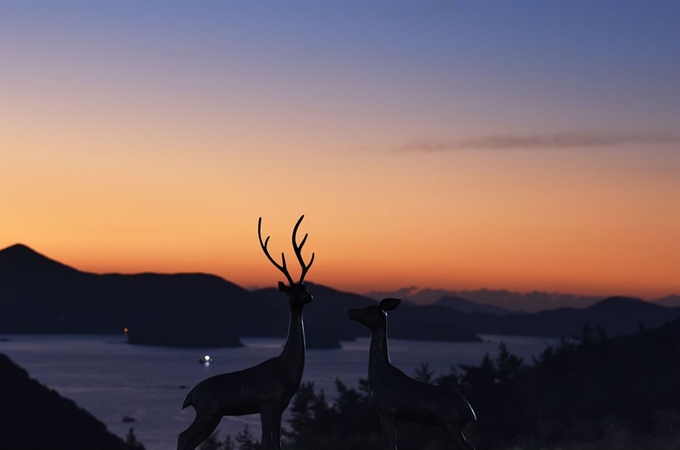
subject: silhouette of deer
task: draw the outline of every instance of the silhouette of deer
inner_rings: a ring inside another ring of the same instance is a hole
[[[213,376],[202,381],[188,393],[182,407],[194,406],[196,416],[192,424],[179,435],[177,450],[193,450],[213,432],[223,416],[236,416],[260,413],[262,432],[261,444],[263,450],[281,450],[280,434],[282,414],[299,387],[304,369],[306,343],[302,315],[303,306],[312,301],[312,296],[303,282],[305,277],[314,260],[313,252],[309,264],[305,264],[302,255],[302,248],[307,238],[307,233],[298,246],[296,236],[298,228],[305,215],[297,221],[292,234],[292,241],[295,254],[302,268],[302,272],[299,281],[295,283],[287,269],[285,256],[282,251],[282,264],[278,264],[271,256],[267,248],[269,236],[263,242],[261,232],[261,217],[258,222],[258,236],[262,249],[267,257],[285,276],[290,284],[278,283],[279,290],[288,295],[290,313],[287,339],[280,355],[249,368],[240,371]]]
[[[389,354],[387,338],[387,311],[397,308],[401,301],[393,298],[385,298],[377,305],[370,305],[362,309],[348,309],[349,318],[366,326],[371,332],[368,370],[369,396],[374,407],[379,415],[385,441],[385,450],[396,450],[396,425],[398,420],[429,425],[437,425],[444,428],[459,450],[474,450],[474,447],[467,442],[463,434],[462,427],[467,422],[477,420],[475,412],[465,398],[455,391],[415,380],[391,364]]]

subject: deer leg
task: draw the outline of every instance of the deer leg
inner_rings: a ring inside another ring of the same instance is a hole
[[[277,450],[281,450],[281,423],[283,410],[279,409],[278,408],[272,428],[272,449]]]
[[[274,450],[272,449],[280,450],[280,430],[281,416],[278,405],[264,405],[260,411],[262,431],[262,442],[261,440],[262,450]]]
[[[197,413],[197,414],[192,424],[184,431],[179,436],[177,450],[194,450],[201,443],[210,436],[217,427],[221,419],[221,415],[214,413]]]
[[[472,445],[468,443],[463,434],[461,424],[444,424],[444,428],[448,434],[455,444],[456,448],[460,450],[476,450]]]
[[[384,437],[385,447],[386,450],[397,450],[396,441],[396,429],[395,418],[386,414],[382,414],[380,417],[381,426]]]

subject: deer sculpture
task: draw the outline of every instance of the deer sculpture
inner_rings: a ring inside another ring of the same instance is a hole
[[[303,271],[298,282],[294,282],[287,268],[285,256],[282,251],[282,264],[277,263],[269,253],[267,247],[270,237],[262,241],[261,228],[261,217],[258,222],[258,236],[262,249],[269,260],[285,275],[289,284],[278,282],[278,289],[288,296],[290,313],[287,339],[280,355],[249,368],[240,371],[213,376],[202,381],[188,393],[182,407],[192,406],[196,412],[196,416],[192,424],[179,435],[177,450],[193,450],[213,432],[223,416],[236,416],[259,413],[262,427],[261,445],[263,450],[281,450],[280,438],[282,414],[299,387],[304,369],[306,344],[302,314],[303,307],[312,301],[312,296],[303,282],[305,277],[314,260],[313,252],[309,264],[305,264],[302,254],[302,248],[307,238],[307,233],[298,246],[296,237],[297,231],[305,215],[302,215],[293,229],[292,237],[293,249]]]
[[[348,309],[349,318],[362,324],[368,328],[371,332],[368,371],[369,396],[374,407],[379,414],[386,450],[396,450],[396,425],[398,420],[429,425],[438,425],[445,430],[458,450],[475,450],[464,438],[462,427],[467,422],[477,420],[475,412],[465,398],[455,391],[415,380],[391,364],[389,354],[387,336],[387,311],[393,310],[399,306],[401,300],[392,298],[385,298],[377,305],[369,305],[362,309]]]

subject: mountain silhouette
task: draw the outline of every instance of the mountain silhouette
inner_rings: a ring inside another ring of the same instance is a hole
[[[117,274],[96,274],[80,271],[39,254],[26,246],[17,244],[0,251],[0,333],[70,333],[119,334],[127,327],[131,336],[161,335],[160,330],[191,329],[197,321],[209,319],[214,325],[206,329],[220,330],[225,345],[237,344],[233,337],[286,337],[288,324],[287,297],[273,287],[250,292],[218,276],[201,273],[162,274],[146,273],[129,275]],[[477,334],[496,334],[538,336],[579,335],[584,325],[601,328],[611,336],[634,332],[641,326],[654,327],[680,316],[680,310],[626,297],[611,297],[584,308],[561,308],[531,313],[509,313],[492,305],[471,304],[463,298],[448,299],[429,305],[415,305],[404,302],[399,310],[390,316],[390,337],[395,339],[477,341]],[[338,348],[341,341],[367,336],[362,326],[347,319],[346,310],[377,303],[375,299],[306,282],[315,299],[303,312],[309,348]]]
[[[513,312],[535,312],[566,307],[583,308],[594,304],[604,299],[604,296],[587,296],[568,294],[561,294],[537,291],[523,293],[494,289],[462,290],[462,291],[427,288],[421,289],[412,286],[392,291],[372,292],[367,295],[378,300],[387,297],[395,297],[410,301],[417,304],[433,304],[443,297],[453,297],[479,304],[492,305]]]
[[[0,251],[0,273],[10,276],[23,276],[35,273],[39,273],[43,276],[74,276],[83,272],[49,258],[37,252],[24,244],[15,244]]]
[[[374,299],[357,294],[340,291],[323,285],[312,283],[305,283],[314,295],[314,301],[305,311],[305,320],[308,342],[313,344],[315,334],[322,331],[331,332],[342,340],[353,340],[357,337],[367,337],[367,330],[358,323],[347,319],[347,309],[361,308],[378,302]],[[397,339],[423,340],[460,341],[475,342],[482,340],[459,318],[454,310],[434,305],[417,306],[412,304],[404,303],[397,312],[390,315],[390,337]],[[270,301],[274,300],[275,289],[268,288],[255,291],[256,294]]]
[[[583,309],[569,308],[563,308],[524,314],[512,314],[504,316],[477,313],[468,315],[468,325],[480,334],[498,334],[555,337],[563,336],[568,337],[580,335],[584,325],[604,330],[609,336],[618,336],[636,332],[641,326],[648,327],[657,327],[666,322],[680,317],[680,308],[668,308],[633,298],[623,297],[611,297]]]
[[[443,296],[433,304],[433,305],[448,307],[462,312],[471,313],[475,313],[475,312],[492,314],[497,315],[505,315],[513,313],[513,311],[493,305],[482,303],[478,303],[463,299],[464,298],[449,296]]]
[[[658,305],[669,307],[680,307],[680,296],[678,295],[670,295],[656,300],[654,303]]]
[[[138,327],[147,328],[165,320],[209,318],[236,336],[286,336],[287,314],[281,320],[279,312],[268,306],[266,302],[242,288],[217,276],[199,273],[167,274],[144,273],[131,275],[113,274],[97,274],[82,272],[48,258],[23,245],[16,245],[0,250],[0,333],[90,333],[121,334],[124,327],[136,332]]]
[[[340,340],[354,340],[356,336],[364,334],[359,325],[345,318],[347,309],[365,306],[376,301],[357,294],[344,292],[311,282],[304,282],[313,296],[313,301],[304,311],[304,316],[307,342],[310,347],[315,347],[316,336],[330,332]],[[256,295],[264,299],[274,306],[280,303],[280,294],[276,288],[265,288],[252,292]]]

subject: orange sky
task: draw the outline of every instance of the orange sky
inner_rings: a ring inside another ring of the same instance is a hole
[[[274,285],[281,277],[262,254],[257,239],[257,220],[260,215],[274,255],[285,250],[297,276],[289,235],[298,216],[307,215],[300,230],[310,235],[304,250],[317,254],[307,279],[357,293],[413,286],[452,289],[498,288],[602,295],[623,294],[652,299],[680,291],[680,142],[674,130],[680,129],[680,95],[670,82],[678,68],[667,63],[673,44],[649,38],[633,47],[623,45],[643,35],[644,23],[631,31],[588,29],[589,45],[609,55],[609,32],[621,32],[611,61],[601,61],[585,47],[561,48],[562,58],[544,62],[532,36],[520,39],[511,25],[491,27],[482,10],[446,11],[446,18],[476,23],[453,37],[439,15],[416,16],[395,24],[368,10],[354,31],[372,37],[365,46],[338,22],[329,22],[320,36],[303,18],[285,15],[272,27],[231,28],[211,19],[236,20],[226,6],[193,14],[185,24],[177,5],[168,8],[168,21],[155,21],[143,11],[132,25],[119,15],[72,5],[52,16],[38,14],[28,6],[1,4],[0,91],[0,248],[19,242],[64,263],[92,272],[210,272],[246,287]],[[646,56],[652,45],[660,55],[644,70],[625,61]],[[574,33],[566,24],[547,22],[544,31]],[[495,53],[501,41],[518,61],[511,63]],[[478,38],[476,54],[459,42]],[[327,18],[322,8],[304,14]],[[423,32],[416,37],[405,32],[412,27]],[[247,23],[250,11],[240,11]]]

